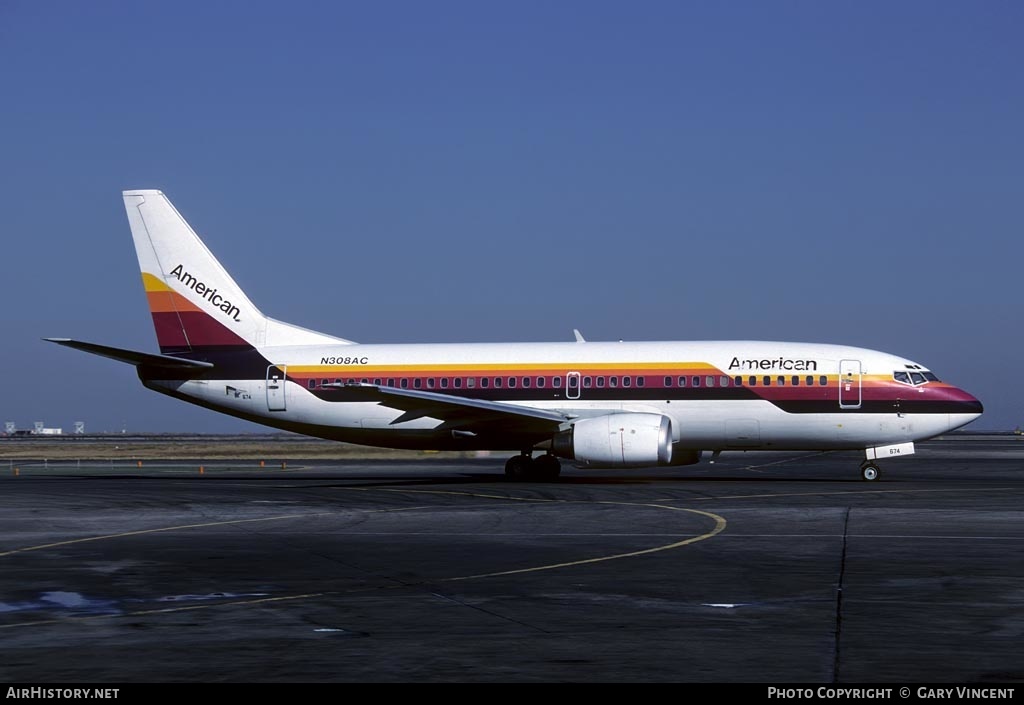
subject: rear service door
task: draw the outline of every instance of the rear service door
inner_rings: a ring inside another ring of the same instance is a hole
[[[286,377],[286,366],[278,366],[272,365],[267,368],[266,387],[268,411],[286,411],[286,406],[285,391],[286,387],[285,383]]]

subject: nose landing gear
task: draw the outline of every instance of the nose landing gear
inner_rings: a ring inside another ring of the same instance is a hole
[[[871,461],[865,461],[860,465],[862,479],[866,481],[876,481],[880,475],[880,469],[876,464]]]

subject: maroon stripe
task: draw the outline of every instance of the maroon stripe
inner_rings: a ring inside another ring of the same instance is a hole
[[[193,348],[205,346],[241,346],[250,347],[246,341],[204,312],[183,311],[179,313],[169,312],[156,312],[152,314],[160,348],[171,347],[177,348],[189,346]]]

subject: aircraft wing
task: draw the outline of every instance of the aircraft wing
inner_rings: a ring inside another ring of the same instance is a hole
[[[564,428],[576,415],[556,411],[477,399],[472,399],[440,393],[391,387],[363,383],[359,384],[328,384],[325,388],[334,390],[340,399],[347,401],[375,401],[384,406],[405,412],[392,421],[392,425],[427,417],[443,420],[439,429],[446,429],[485,432],[499,425],[505,431],[516,431],[525,433],[552,434]]]
[[[181,370],[199,370],[215,367],[212,363],[130,350],[117,348],[63,338],[44,338],[44,340],[137,366],[144,366],[154,368]]]

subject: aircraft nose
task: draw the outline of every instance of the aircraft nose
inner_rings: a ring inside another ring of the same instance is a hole
[[[962,390],[958,390],[962,396],[962,402],[964,410],[964,413],[974,414],[976,418],[982,414],[984,410],[982,402],[972,395]]]
[[[982,415],[984,410],[982,402],[972,395],[958,388],[953,391],[951,400],[955,402],[957,408],[949,414],[949,430],[953,430],[961,427],[975,420]]]

